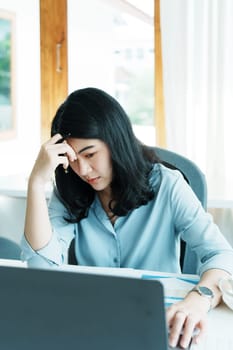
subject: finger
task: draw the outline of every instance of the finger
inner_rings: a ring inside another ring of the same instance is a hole
[[[170,322],[171,323],[174,316],[176,312],[176,309],[174,309],[174,305],[171,306],[166,309],[166,318],[168,326],[170,326]]]
[[[65,156],[60,156],[59,159],[60,160],[59,164],[61,164],[63,166],[64,170],[68,170],[67,169],[69,165],[69,162],[67,157]]]
[[[182,331],[185,321],[187,317],[186,313],[183,311],[177,311],[172,320],[170,323],[170,329],[169,342],[170,346],[174,347],[177,346],[177,345],[179,341],[180,335]]]
[[[63,139],[62,135],[58,133],[59,134],[56,134],[50,138],[47,142],[48,146],[49,144],[53,144],[57,143],[57,142],[62,140]]]
[[[199,331],[195,333],[197,334],[194,334],[192,341],[193,344],[199,344],[205,337],[207,333],[207,320],[202,320],[197,327],[198,330]]]
[[[69,161],[74,162],[72,161],[77,160],[77,156],[73,148],[65,141],[64,142],[64,143],[67,147],[67,151],[66,153],[69,159]]]
[[[194,333],[196,322],[192,317],[193,316],[188,316],[186,319],[182,332],[182,334],[180,338],[179,345],[183,348],[187,348],[189,345],[191,341],[192,337]]]
[[[52,144],[54,145],[51,144],[46,147],[51,150],[51,149],[55,151],[59,156],[64,156],[64,155],[68,157],[71,162],[72,162],[77,159],[76,154],[72,148],[64,141],[65,142],[54,144],[56,145]]]

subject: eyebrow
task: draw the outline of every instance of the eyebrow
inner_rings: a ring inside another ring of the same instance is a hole
[[[89,149],[94,147],[94,145],[90,145],[88,146],[87,146],[78,151],[78,154],[80,154],[85,151]]]

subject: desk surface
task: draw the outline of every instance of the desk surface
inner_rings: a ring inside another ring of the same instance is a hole
[[[165,295],[165,304],[169,305],[171,303],[178,301],[183,298],[186,294],[197,282],[199,278],[197,275],[190,275],[166,273],[157,272],[153,271],[129,269],[89,267],[83,266],[62,265],[64,266],[58,268],[59,270],[83,273],[89,273],[107,275],[111,275],[149,279],[156,279],[161,281],[164,287]],[[233,350],[233,334],[232,330],[233,320],[233,312],[222,302],[218,307],[210,311],[208,315],[209,322],[208,325],[208,332],[203,343],[197,346],[193,346],[192,348],[198,350]],[[12,260],[0,259],[0,265],[20,267],[24,267],[27,268],[27,264],[20,261]]]
[[[233,350],[233,313],[223,302],[218,307],[212,310],[211,311],[208,316],[208,333],[204,342],[198,349],[203,350]]]

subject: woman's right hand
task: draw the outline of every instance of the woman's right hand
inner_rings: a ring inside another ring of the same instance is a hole
[[[30,182],[36,183],[42,185],[44,185],[52,179],[54,172],[58,165],[62,164],[65,170],[67,168],[70,162],[76,160],[76,155],[74,151],[65,141],[61,142],[58,141],[62,141],[62,137],[60,134],[56,134],[49,140],[42,145],[40,151],[36,160],[30,176]]]

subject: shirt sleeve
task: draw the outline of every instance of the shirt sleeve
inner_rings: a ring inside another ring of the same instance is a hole
[[[233,275],[233,250],[231,246],[220,231],[217,225],[213,221],[212,216],[204,210],[200,202],[190,187],[180,173],[174,183],[171,193],[170,204],[172,207],[172,211],[176,228],[176,231],[180,236],[196,254],[198,258],[198,273],[202,274],[206,271],[213,268],[222,269]]]
[[[41,249],[34,251],[26,239],[24,235],[21,242],[22,253],[20,258],[27,262],[29,267],[38,267],[42,268],[51,267],[59,265],[68,263],[68,251],[71,240],[75,237],[76,224],[71,223],[67,220],[70,217],[67,210],[58,198],[54,192],[53,192],[49,201],[48,206],[49,215],[53,233],[51,238],[47,245]]]

